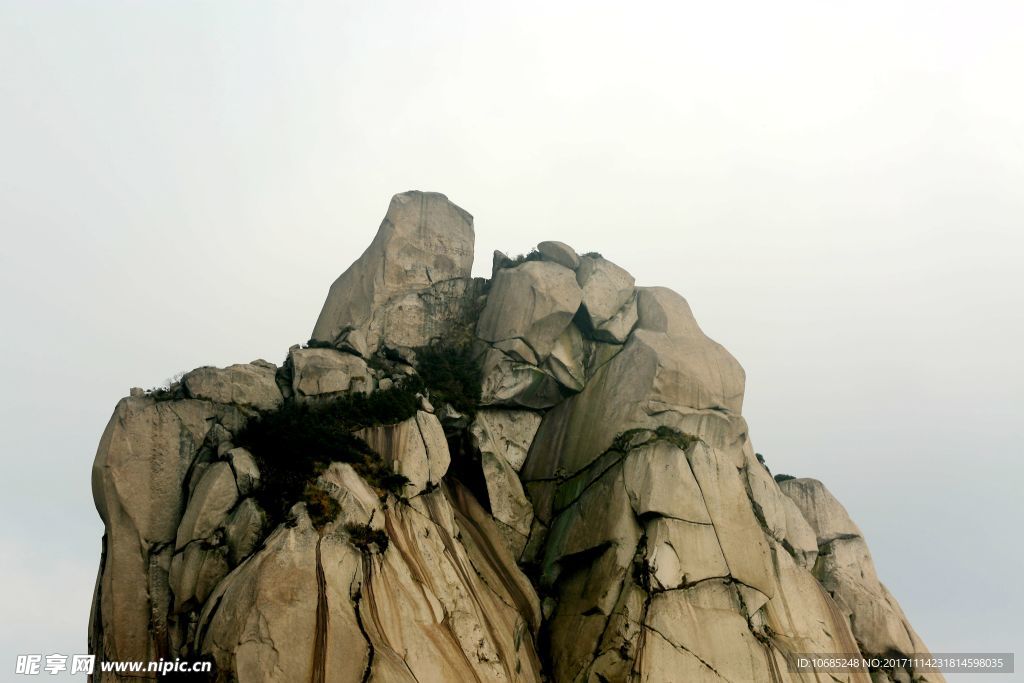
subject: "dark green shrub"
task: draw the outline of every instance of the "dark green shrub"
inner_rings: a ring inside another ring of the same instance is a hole
[[[415,393],[422,387],[417,381],[408,381],[385,391],[377,391],[370,395],[350,394],[324,403],[301,403],[289,401],[276,411],[266,413],[250,421],[237,435],[236,442],[251,452],[261,472],[261,486],[256,493],[257,500],[274,521],[280,520],[291,506],[301,499],[308,484],[332,462],[348,463],[372,485],[384,491],[400,494],[407,480],[404,476],[394,473],[370,447],[351,432],[371,425],[396,423],[414,416],[418,405]]]
[[[416,349],[417,372],[423,383],[430,392],[432,401],[449,404],[462,414],[474,415],[481,398],[481,387],[480,380],[481,368],[469,345],[434,344]]]
[[[350,540],[361,552],[368,553],[381,553],[385,552],[389,544],[389,539],[386,533],[382,530],[376,530],[368,525],[350,523],[345,525],[345,530],[349,534]]]
[[[797,478],[788,474],[783,474],[781,473],[774,476],[774,480],[779,483]]]
[[[581,255],[587,257],[588,257],[596,259],[602,259],[603,257],[599,252],[593,251],[592,252],[588,252],[584,254]]]
[[[616,435],[612,442],[609,450],[613,450],[625,453],[629,451],[633,446],[636,439],[639,435],[648,434],[650,430],[643,428],[632,428]]]
[[[660,426],[655,429],[655,434],[658,439],[668,441],[681,450],[686,450],[693,444],[700,440],[697,437],[666,426]]]
[[[315,339],[311,339],[306,343],[305,348],[325,348],[332,349],[336,348],[333,343]]]
[[[662,425],[653,430],[646,428],[634,428],[620,433],[614,438],[609,450],[615,450],[625,453],[639,445],[658,440],[670,442],[681,450],[687,450],[693,443],[700,441],[698,437],[685,433],[667,426]]]
[[[170,387],[155,387],[145,391],[145,395],[159,402],[185,399],[184,392],[179,383]]]
[[[503,268],[513,268],[526,262],[543,260],[542,254],[536,249],[532,249],[531,251],[525,254],[521,254],[516,256],[510,257],[500,266]]]
[[[324,488],[315,484],[308,484],[304,491],[303,499],[306,504],[306,510],[315,529],[321,530],[328,524],[334,521],[340,512],[340,505]]]

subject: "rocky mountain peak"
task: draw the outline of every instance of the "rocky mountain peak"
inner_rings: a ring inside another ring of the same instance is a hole
[[[742,410],[745,375],[735,357],[703,333],[683,296],[662,287],[637,287],[632,275],[599,254],[580,254],[564,242],[542,241],[533,252],[513,259],[496,251],[490,280],[472,279],[473,217],[438,193],[396,194],[370,247],[332,285],[308,345],[292,347],[280,368],[265,361],[192,371],[171,386],[121,399],[100,442],[93,470],[94,499],[106,528],[90,628],[90,647],[101,660],[211,659],[216,681],[483,681],[520,682],[819,681],[822,675],[792,670],[797,653],[880,654],[927,652],[895,601],[879,580],[863,536],[840,503],[816,479],[775,480],[752,444]],[[941,681],[937,674],[893,668],[830,675],[841,681]]]
[[[408,346],[415,346],[427,341],[432,334],[438,332],[428,314],[428,305],[411,312],[420,293],[439,303],[459,297],[471,277],[475,239],[472,216],[439,193],[410,191],[394,195],[375,238],[360,258],[333,283],[311,336],[312,340],[339,345],[366,357],[377,349],[382,335],[390,335],[393,341]]]

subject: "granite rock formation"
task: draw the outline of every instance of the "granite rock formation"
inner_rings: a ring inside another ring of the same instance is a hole
[[[515,260],[496,252],[491,280],[473,279],[473,217],[440,194],[409,192],[394,196],[378,234],[366,252],[332,286],[307,346],[293,346],[280,368],[265,361],[192,371],[164,390],[135,390],[118,404],[99,444],[93,469],[93,493],[105,530],[89,633],[90,649],[102,660],[207,659],[215,681],[447,682],[452,681],[581,683],[699,681],[942,681],[941,675],[898,669],[833,673],[792,671],[795,653],[880,654],[926,652],[897,603],[879,580],[862,534],[838,501],[816,479],[775,480],[754,450],[742,412],[745,376],[736,358],[702,332],[685,299],[669,289],[638,287],[628,272],[597,254],[581,254],[554,240]],[[136,680],[97,672],[98,681]]]

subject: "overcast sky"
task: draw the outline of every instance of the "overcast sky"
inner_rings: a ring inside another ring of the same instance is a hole
[[[600,252],[632,272],[640,285],[667,285],[686,296],[705,331],[732,351],[747,370],[746,414],[756,447],[774,471],[819,478],[836,494],[865,533],[879,571],[932,651],[1009,651],[1021,647],[1024,369],[1024,88],[1024,3],[914,2],[436,3],[76,2],[0,0],[0,277],[2,281],[2,491],[0,672],[20,653],[82,653],[103,528],[91,501],[89,473],[98,439],[116,402],[132,386],[153,387],[180,370],[263,358],[281,363],[289,345],[307,340],[329,285],[370,242],[393,193],[411,189],[442,191],[476,217],[477,275],[489,275],[492,249],[521,253],[545,238]]]

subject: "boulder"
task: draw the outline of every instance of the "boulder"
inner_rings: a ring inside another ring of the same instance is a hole
[[[226,462],[215,462],[205,471],[188,503],[177,531],[175,548],[179,549],[194,541],[211,539],[216,531],[226,525],[228,513],[235,505],[239,496],[231,466]]]
[[[493,452],[481,452],[481,466],[490,505],[491,515],[498,523],[512,556],[517,557],[521,554],[528,540],[534,515],[532,506],[525,493],[514,468],[505,458]]]
[[[525,460],[533,439],[541,422],[541,415],[533,411],[525,410],[493,409],[481,409],[476,415],[470,429],[474,442],[474,446],[484,454],[489,453],[504,460],[516,473],[520,470]]]
[[[267,524],[267,515],[255,500],[251,498],[244,498],[232,513],[224,528],[225,539],[228,552],[227,557],[228,562],[231,567],[236,566],[253,552],[263,539]]]
[[[522,473],[525,480],[551,478],[559,468],[571,474],[577,472],[606,450],[618,434],[632,428],[666,425],[722,445],[738,438],[747,428],[738,416],[742,403],[744,372],[734,358],[722,347],[705,336],[697,325],[685,300],[669,289],[639,289],[638,302],[640,316],[637,328],[622,349],[595,372],[582,392],[565,400],[545,415]]]
[[[436,486],[447,471],[451,459],[442,428],[436,416],[419,410],[416,416],[400,423],[389,425],[378,425],[362,429],[356,433],[393,468],[395,472],[409,479],[405,492],[407,498],[421,493],[429,487]]]
[[[625,305],[632,295],[635,280],[628,272],[606,259],[599,257],[583,256],[576,272],[577,281],[582,290],[582,304],[592,328],[597,328],[612,318]]]
[[[380,330],[369,330],[372,317],[389,301],[430,287],[442,281],[471,277],[473,258],[474,236],[472,216],[439,193],[412,191],[394,195],[385,217],[373,241],[360,258],[333,283],[313,331],[312,339],[341,345],[354,334],[364,356],[373,353],[381,343]]]
[[[849,624],[861,652],[869,656],[880,656],[893,653],[909,654],[927,652],[927,648],[910,625],[899,605],[878,578],[871,555],[859,529],[850,518],[846,510],[820,481],[805,478],[782,481],[780,487],[792,500],[816,535],[819,553],[812,569],[822,588],[834,598],[837,608]],[[943,680],[939,674],[928,674],[924,680]],[[908,678],[917,675],[909,669],[899,674]]]
[[[546,360],[558,339],[570,324],[580,305],[582,293],[571,270],[555,263],[542,261],[529,261],[513,268],[502,269],[495,276],[477,327],[477,334],[481,339],[493,343],[516,339],[522,340],[533,351],[538,363]]]
[[[170,586],[174,595],[175,612],[180,612],[200,606],[205,602],[216,586],[228,574],[227,547],[208,548],[199,543],[190,543],[184,550],[175,554],[172,560],[170,570]]]
[[[318,348],[293,349],[290,355],[292,370],[292,386],[296,400],[302,401],[319,398],[327,398],[348,392],[369,393],[373,390],[373,374],[364,360],[358,356],[332,349]]]
[[[780,490],[793,501],[815,533],[819,548],[838,538],[862,537],[861,532],[839,501],[830,493],[820,481],[807,478],[798,478],[784,481],[779,484]]]
[[[262,364],[236,364],[223,369],[210,367],[199,368],[188,373],[182,378],[182,384],[190,397],[262,411],[275,410],[284,400],[276,381],[276,367]]]
[[[432,413],[421,410],[415,416],[417,426],[425,447],[428,464],[428,479],[431,484],[437,485],[447,472],[451,462],[451,458],[444,430],[437,416]]]
[[[260,486],[260,472],[253,457],[249,451],[240,447],[229,450],[225,455],[235,477],[236,486],[240,496],[247,496]]]
[[[545,363],[545,368],[563,387],[572,392],[579,392],[584,388],[586,379],[585,360],[585,352],[582,334],[575,325],[569,325],[556,341],[550,355]]]
[[[497,349],[490,349],[483,356],[482,373],[481,403],[485,406],[505,406],[542,409],[556,405],[564,399],[562,384],[549,372],[532,364],[519,361]]]
[[[212,424],[229,417],[222,406],[193,399],[158,402],[148,397],[131,397],[120,400],[99,442],[92,470],[93,497],[106,531],[95,596],[89,646],[102,659],[149,659],[151,654],[169,648],[170,635],[166,627],[171,599],[159,599],[158,586],[166,585],[171,552],[159,553],[155,550],[173,542],[182,513],[188,474]]]
[[[570,269],[574,270],[580,266],[580,258],[575,251],[568,245],[564,243],[556,241],[545,241],[537,244],[537,249],[545,260],[551,261]]]
[[[637,297],[634,295],[612,316],[590,332],[593,339],[606,343],[623,344],[629,337],[639,320],[637,304]]]

